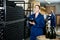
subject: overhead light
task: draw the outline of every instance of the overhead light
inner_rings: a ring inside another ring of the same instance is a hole
[[[46,2],[48,1],[46,0],[45,0]]]
[[[40,2],[40,0],[35,0],[38,2]]]
[[[49,4],[51,4],[51,2],[46,2]]]
[[[51,4],[50,0],[45,0],[45,2],[48,2],[46,3]]]
[[[51,0],[45,0],[47,2]]]

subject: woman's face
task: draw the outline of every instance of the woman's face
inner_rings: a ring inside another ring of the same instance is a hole
[[[34,11],[36,12],[40,12],[38,11],[40,10],[38,6],[35,6],[35,7]]]

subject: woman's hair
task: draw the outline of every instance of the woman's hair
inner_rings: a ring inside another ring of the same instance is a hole
[[[39,7],[40,10],[40,6],[38,5],[34,5],[37,6]]]

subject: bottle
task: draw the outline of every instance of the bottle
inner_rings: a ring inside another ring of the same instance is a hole
[[[53,39],[57,38],[56,37],[56,32],[54,27],[52,27]]]
[[[48,20],[46,26],[46,38],[49,38],[51,33],[50,26],[50,20]]]
[[[47,26],[46,31],[46,38],[49,38],[50,33],[48,29],[49,29]]]

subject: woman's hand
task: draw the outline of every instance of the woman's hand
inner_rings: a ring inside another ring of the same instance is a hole
[[[30,24],[35,25],[35,22],[33,22],[29,21]]]

